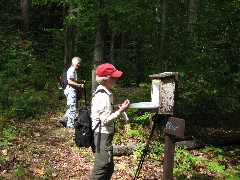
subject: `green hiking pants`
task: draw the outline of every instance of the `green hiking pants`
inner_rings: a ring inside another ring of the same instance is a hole
[[[110,180],[112,175],[114,171],[113,154],[113,147],[112,145],[113,135],[105,134],[101,133],[100,144],[100,153],[96,147],[96,151],[94,154],[94,166],[90,176],[90,180]],[[97,148],[98,137],[98,133],[95,132],[94,135],[94,143]]]

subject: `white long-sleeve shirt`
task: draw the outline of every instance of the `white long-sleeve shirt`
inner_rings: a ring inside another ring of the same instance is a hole
[[[100,85],[99,85],[96,90],[95,92],[96,92],[100,89],[104,89],[106,91],[104,92],[99,92],[94,95],[92,99],[91,108],[92,128],[96,128],[95,127],[98,122],[100,118],[101,121],[101,133],[104,133],[109,134],[114,132],[114,121],[120,114],[118,111],[114,112],[112,111],[114,110],[113,105],[113,94],[107,90],[104,86]],[[98,128],[94,131],[97,131],[98,133]]]

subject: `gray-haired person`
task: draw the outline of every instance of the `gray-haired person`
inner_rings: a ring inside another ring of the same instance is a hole
[[[67,71],[67,76],[68,84],[66,88],[64,89],[64,93],[66,97],[67,103],[67,110],[65,114],[61,119],[59,122],[60,123],[65,127],[67,127],[70,131],[74,130],[74,120],[76,115],[77,105],[77,89],[79,88],[83,88],[84,86],[84,84],[78,82],[77,72],[76,71],[80,66],[82,61],[81,58],[77,57],[74,57],[72,60],[72,64],[70,68]]]

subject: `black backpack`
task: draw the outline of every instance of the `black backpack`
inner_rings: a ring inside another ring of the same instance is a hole
[[[65,89],[68,84],[67,76],[67,72],[63,73],[59,78],[59,86],[63,89]]]
[[[84,87],[85,101],[85,107],[80,109],[79,112],[78,116],[75,120],[74,126],[75,128],[75,140],[74,138],[75,144],[79,147],[84,147],[86,148],[91,147],[93,152],[95,152],[94,139],[94,132],[99,126],[99,134],[100,136],[101,127],[100,125],[101,121],[98,122],[94,129],[92,129],[92,120],[87,106],[86,99],[86,91]],[[107,92],[103,89],[101,89],[96,92],[95,92],[94,96],[97,93],[102,92],[100,93],[105,93]],[[99,150],[99,143],[100,138],[98,138],[98,140],[97,149]]]

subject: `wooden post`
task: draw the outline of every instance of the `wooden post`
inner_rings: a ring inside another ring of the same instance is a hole
[[[165,134],[164,162],[163,167],[163,180],[173,180],[174,155],[175,141],[175,137],[184,137],[185,125],[185,121],[181,119],[173,117],[175,114],[176,102],[178,91],[178,72],[163,72],[165,73],[156,74],[148,76],[152,79],[151,102],[144,102],[132,104],[130,108],[149,109],[154,110],[158,109],[158,117],[157,121],[158,126]],[[150,126],[152,126],[152,122],[150,122]]]
[[[185,126],[185,121],[181,119],[172,117],[171,116],[168,120],[164,129],[165,137],[164,159],[163,170],[163,180],[173,180],[173,176],[174,158],[175,141],[175,137],[182,137],[184,136]]]
[[[174,159],[174,137],[171,137],[173,136],[166,133],[165,134],[165,139],[164,156],[163,173],[163,180],[173,180],[173,175]]]
[[[158,112],[160,116],[158,124],[160,125],[160,128],[166,126],[163,130],[165,134],[165,143],[164,154],[163,175],[163,180],[173,180],[174,155],[175,141],[175,137],[182,137],[184,136],[185,126],[185,121],[181,119],[176,118],[172,117],[175,115],[176,107],[176,101],[178,93],[178,73],[176,72],[165,72],[163,73],[151,75],[148,77],[152,78],[152,97],[154,98],[158,98],[159,106]],[[158,89],[159,91],[157,95],[153,94],[155,89]],[[156,102],[153,98],[152,102]]]

